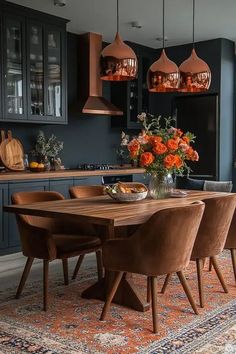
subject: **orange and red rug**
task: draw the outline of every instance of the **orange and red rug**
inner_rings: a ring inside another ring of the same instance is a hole
[[[178,280],[174,275],[164,295],[158,293],[158,306],[159,334],[152,334],[152,326],[151,311],[141,313],[116,305],[112,305],[111,311],[104,323],[99,321],[103,303],[97,300],[87,300],[80,297],[81,292],[96,280],[96,274],[95,269],[85,269],[77,281],[71,282],[69,286],[63,286],[63,279],[50,279],[50,305],[47,313],[42,311],[42,295],[41,282],[27,284],[21,298],[17,300],[14,299],[14,288],[0,294],[0,353],[63,354],[105,354],[112,354],[135,353],[144,354],[173,353],[210,353],[209,345],[212,341],[217,348],[215,339],[228,330],[233,331],[235,337],[235,331],[233,326],[236,322],[236,288],[230,258],[225,253],[219,262],[229,289],[229,294],[224,293],[214,271],[208,273],[207,266],[204,271],[205,293],[205,308],[199,310],[200,315],[196,316],[193,312]],[[197,303],[199,305],[195,266],[193,262],[185,272]],[[146,278],[135,275],[134,280],[144,296],[146,295]],[[163,283],[163,276],[158,281],[160,290]],[[235,338],[230,345],[234,348]],[[203,346],[208,351],[200,351]]]

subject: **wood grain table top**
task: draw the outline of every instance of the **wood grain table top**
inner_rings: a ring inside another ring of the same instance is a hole
[[[187,191],[187,196],[183,198],[171,198],[156,200],[148,198],[140,201],[129,203],[119,203],[115,201],[108,196],[104,196],[76,199],[71,199],[36,203],[24,205],[16,205],[4,206],[4,211],[13,213],[46,217],[62,217],[75,218],[80,221],[103,225],[108,225],[119,226],[141,224],[147,221],[156,211],[167,208],[187,205],[195,201],[213,197],[232,195],[232,193],[213,192],[203,191]]]

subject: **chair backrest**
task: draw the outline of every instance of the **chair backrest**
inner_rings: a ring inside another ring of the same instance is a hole
[[[35,191],[33,192],[18,192],[13,194],[11,198],[13,204],[28,204],[40,202],[53,201],[58,200],[62,200],[65,198],[60,193],[51,191]],[[43,217],[20,215],[20,220],[21,220],[33,226],[45,228],[45,229],[50,230],[54,227],[55,223],[55,219]]]
[[[203,180],[190,178],[186,176],[176,176],[176,188],[179,189],[196,190],[203,190],[204,184],[205,181]]]
[[[72,199],[79,198],[90,197],[103,195],[104,193],[104,187],[99,185],[92,185],[90,186],[85,185],[81,186],[78,186],[70,187],[69,192],[70,196]]]
[[[231,192],[233,187],[232,181],[205,181],[204,183],[203,190],[208,191],[226,192]]]
[[[170,208],[158,211],[128,239],[131,248],[133,248],[132,252],[135,256],[130,259],[131,272],[150,275],[160,275],[179,271],[186,267],[189,263],[192,250],[204,209],[204,203],[199,201],[189,205],[181,207]]]
[[[227,236],[226,241],[224,248],[227,249],[236,249],[236,211],[235,209],[234,213],[230,226],[229,231]]]
[[[27,257],[34,257],[44,259],[54,259],[56,256],[56,247],[54,242],[52,238],[47,236],[47,234],[51,234],[57,230],[62,230],[61,224],[61,220],[50,218],[33,216],[23,215],[18,215],[16,216],[20,234],[23,254]],[[50,201],[63,200],[64,198],[61,194],[56,192],[40,191],[36,191],[34,192],[22,192],[14,193],[11,198],[13,204],[29,204],[33,203]],[[40,230],[36,229],[40,227]]]
[[[226,196],[218,197],[204,199],[205,206],[205,210],[194,245],[192,254],[191,259],[193,260],[199,258],[199,259],[212,256],[215,256],[222,252],[223,249],[235,209],[236,203],[236,195],[230,195]]]

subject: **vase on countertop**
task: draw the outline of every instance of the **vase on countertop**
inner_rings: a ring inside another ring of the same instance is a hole
[[[42,160],[42,164],[43,163],[45,167],[45,171],[50,171],[51,170],[51,166],[50,162],[47,157],[48,156],[43,156]]]
[[[173,179],[171,174],[162,174],[154,173],[156,174],[152,174],[150,179],[149,186],[149,195],[154,199],[162,199],[170,197],[171,194],[173,190],[174,184]]]

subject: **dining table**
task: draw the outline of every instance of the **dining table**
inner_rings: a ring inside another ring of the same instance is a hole
[[[4,211],[17,214],[55,218],[59,218],[63,217],[67,223],[74,221],[92,224],[96,226],[100,234],[102,231],[102,242],[105,242],[116,237],[116,229],[120,227],[128,227],[136,225],[136,227],[144,223],[156,212],[163,209],[168,208],[185,206],[199,200],[203,200],[206,198],[210,198],[229,195],[231,193],[201,191],[186,191],[186,196],[181,198],[171,197],[157,200],[148,198],[135,202],[124,202],[120,203],[109,197],[108,195],[76,199],[68,199],[20,205],[10,205],[4,206]],[[122,280],[113,301],[114,302],[143,312],[149,309],[150,304],[141,296],[140,291],[135,285],[131,274],[125,274]],[[99,299],[104,301],[108,292],[112,285],[115,273],[105,270],[104,277],[93,284],[82,292],[82,297],[89,299]]]

